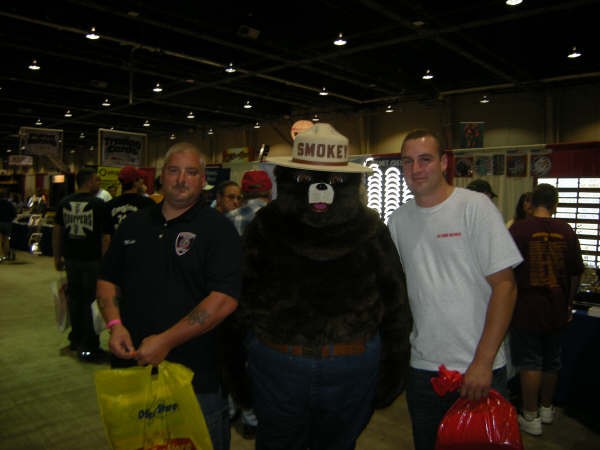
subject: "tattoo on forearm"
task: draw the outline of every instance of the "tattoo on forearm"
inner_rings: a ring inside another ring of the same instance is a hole
[[[208,320],[209,316],[209,315],[205,310],[199,309],[194,309],[188,314],[187,318],[191,325],[192,324],[203,324]]]

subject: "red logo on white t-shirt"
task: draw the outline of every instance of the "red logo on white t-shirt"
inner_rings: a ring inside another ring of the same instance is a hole
[[[450,233],[442,233],[437,235],[436,237],[439,238],[448,238],[457,237],[461,237],[462,233],[460,232],[454,232]]]

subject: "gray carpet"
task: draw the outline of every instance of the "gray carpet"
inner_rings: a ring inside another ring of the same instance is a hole
[[[0,263],[0,450],[105,450],[109,448],[99,415],[92,374],[102,366],[81,363],[71,356],[61,355],[60,349],[67,344],[67,335],[57,331],[50,285],[59,276],[53,267],[52,258],[17,252],[17,261]],[[363,450],[412,449],[412,438],[405,400],[403,395],[388,409],[376,412],[371,422],[360,438],[357,448]],[[544,435],[539,438],[524,436],[526,450],[555,450],[559,449],[580,450],[600,449],[600,437],[565,415],[560,415],[554,425],[544,427]],[[249,450],[254,448],[254,441],[242,439],[236,431],[232,430],[232,450]],[[103,332],[102,341],[105,348],[107,335]]]

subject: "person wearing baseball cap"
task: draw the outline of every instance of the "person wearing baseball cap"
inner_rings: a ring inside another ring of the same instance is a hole
[[[482,179],[477,179],[470,182],[466,187],[467,189],[485,194],[491,199],[492,199],[498,196],[494,193],[489,182]]]
[[[140,192],[144,183],[142,173],[137,169],[131,166],[125,166],[120,171],[118,177],[121,187],[121,195],[110,200],[107,204],[109,211],[111,223],[112,223],[111,230],[113,234],[119,226],[130,214],[156,204],[148,197],[141,194]]]
[[[272,187],[273,185],[269,175],[264,170],[252,170],[244,173],[241,182],[241,190],[245,203],[240,207],[226,213],[226,215],[234,224],[240,235],[242,235],[246,227],[253,219],[257,211],[268,204],[271,200]]]

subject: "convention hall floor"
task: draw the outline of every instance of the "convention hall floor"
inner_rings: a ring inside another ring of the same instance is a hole
[[[50,283],[58,277],[50,257],[36,256],[18,251],[16,261],[0,263],[0,450],[104,450],[109,448],[100,419],[93,384],[93,372],[102,366],[81,363],[69,356],[61,356],[59,349],[67,344],[66,334],[60,333],[56,329]],[[357,448],[363,450],[412,449],[412,439],[405,399],[402,395],[390,408],[376,412],[369,425],[360,438]],[[555,424],[544,427],[544,436],[537,438],[525,435],[524,444],[527,450],[579,449],[584,450],[600,449],[600,436],[564,414],[559,414]],[[253,441],[244,439],[234,430],[232,434],[232,450],[254,449]],[[106,345],[106,336],[102,335],[103,344]]]

